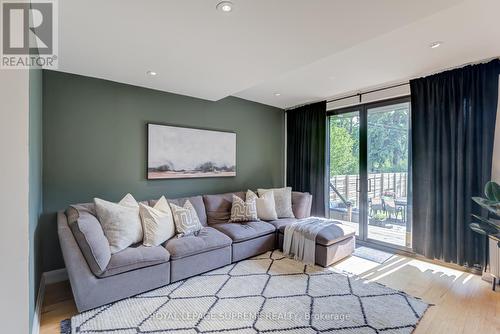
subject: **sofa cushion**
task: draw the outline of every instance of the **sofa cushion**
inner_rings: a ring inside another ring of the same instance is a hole
[[[261,236],[269,234],[275,232],[275,227],[271,224],[264,222],[247,222],[245,223],[230,223],[216,224],[212,227],[225,234],[231,238],[235,242],[239,242],[252,239]]]
[[[205,207],[204,202],[202,196],[193,196],[191,197],[187,197],[172,199],[168,199],[168,202],[178,206],[183,207],[186,201],[189,200],[196,212],[201,224],[204,226],[207,226],[207,216]],[[155,202],[157,201],[150,201],[150,205],[154,206]]]
[[[317,234],[316,239],[317,244],[325,246],[329,246],[343,240],[355,235],[355,229],[339,222],[324,228]],[[285,224],[279,227],[279,232],[283,234],[286,226]]]
[[[281,218],[279,219],[273,220],[267,222],[271,224],[279,231],[282,226],[286,226],[292,223],[297,221],[297,219],[293,218]]]
[[[68,224],[82,253],[92,272],[96,275],[102,274],[106,269],[111,258],[111,252],[109,243],[97,218],[93,202],[85,204],[78,204],[70,206],[66,211],[66,215],[68,219]]]
[[[227,223],[230,219],[231,215],[232,199],[233,194],[244,200],[246,199],[245,192],[236,192],[234,193],[230,193],[211,195],[203,195],[203,201],[205,206],[207,218],[208,225],[211,225],[223,223]]]
[[[306,192],[292,192],[292,210],[294,214],[295,218],[301,219],[302,218],[306,218],[311,215],[312,195]]]
[[[211,227],[204,227],[197,233],[193,235],[188,235],[181,238],[177,238],[175,237],[169,240],[165,243],[165,247],[170,254],[172,260],[174,260],[201,253],[230,246],[232,242],[231,239],[224,234]]]
[[[98,276],[102,278],[111,276],[129,271],[134,270],[167,262],[169,261],[170,255],[164,247],[160,246],[148,247],[138,244],[138,245],[129,247],[112,255],[106,270]]]

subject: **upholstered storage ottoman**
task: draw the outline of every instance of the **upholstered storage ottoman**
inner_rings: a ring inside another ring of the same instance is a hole
[[[355,229],[340,222],[335,221],[335,224],[325,227],[319,232],[316,238],[315,263],[321,266],[326,267],[349,256],[354,252],[355,246]],[[278,238],[278,245],[281,250],[283,247],[284,232],[287,225],[290,224],[286,224],[279,227]]]

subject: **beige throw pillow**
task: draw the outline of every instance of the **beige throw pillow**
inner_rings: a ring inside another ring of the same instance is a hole
[[[195,209],[188,199],[183,206],[184,207],[180,207],[174,204],[170,203],[170,207],[171,207],[175,225],[178,236],[179,237],[192,234],[202,229],[203,228]]]
[[[248,194],[245,202],[239,197],[233,194],[232,199],[231,215],[230,222],[242,222],[257,221],[258,219],[256,204],[256,197],[248,196]]]
[[[274,198],[273,191],[265,192],[259,199],[255,193],[248,189],[247,194],[247,199],[250,197],[254,197],[256,202],[257,214],[258,218],[262,220],[269,221],[276,220],[278,219],[275,207],[275,203]]]
[[[262,189],[258,189],[258,194],[260,198],[267,192],[272,191],[275,203],[275,207],[278,218],[295,218],[292,209],[292,187],[286,187],[284,188]]]
[[[141,242],[143,238],[143,233],[142,226],[139,214],[139,206],[137,202],[131,194],[127,194],[119,203],[115,203],[96,198],[94,200],[96,212],[102,227],[105,235],[108,240],[112,254],[116,253],[126,248],[135,243]]]
[[[140,213],[143,229],[144,238],[143,241],[143,245],[148,247],[155,246],[159,246],[167,240],[175,236],[176,230],[171,209],[165,197],[163,195],[152,208],[139,202]]]

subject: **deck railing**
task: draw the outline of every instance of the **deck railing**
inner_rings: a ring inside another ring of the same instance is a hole
[[[368,198],[380,197],[392,193],[396,198],[407,197],[407,186],[408,184],[407,173],[370,173],[368,179]],[[330,182],[331,186],[335,188],[337,192],[330,190],[330,203],[341,203],[345,201],[348,201],[352,203],[354,207],[357,207],[359,202],[359,175],[339,175],[331,177]]]

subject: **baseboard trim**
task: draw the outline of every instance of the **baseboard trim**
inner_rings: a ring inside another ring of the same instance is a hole
[[[67,272],[65,268],[60,269],[47,272],[45,272],[41,275],[45,278],[45,285],[52,284],[68,280],[68,276]]]
[[[452,269],[461,271],[477,275],[482,275],[482,271],[477,269],[458,265],[453,263],[450,263],[436,259],[430,259],[411,251],[394,248],[376,243],[372,242],[368,242],[356,239],[356,244],[362,245],[383,251],[405,256],[410,258],[414,258],[418,260],[438,265]]]
[[[68,276],[67,272],[65,268],[60,269],[42,273],[40,280],[34,313],[32,325],[31,334],[40,334],[40,323],[43,304],[44,299],[45,295],[45,289],[46,285],[52,284],[68,280]]]
[[[35,307],[32,325],[31,333],[34,334],[39,334],[40,330],[40,323],[44,297],[45,293],[45,278],[43,274],[42,275],[40,281]]]

